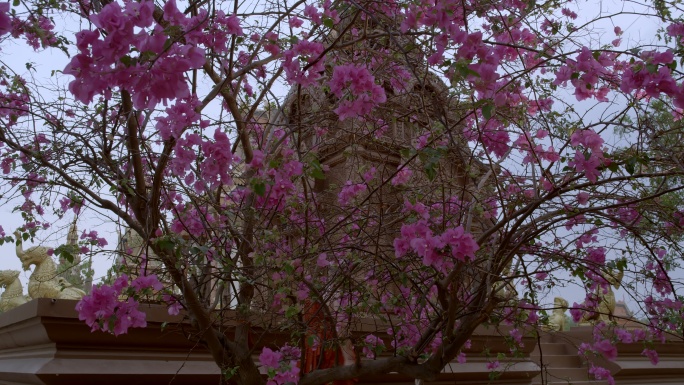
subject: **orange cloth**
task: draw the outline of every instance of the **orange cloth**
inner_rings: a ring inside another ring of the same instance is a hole
[[[325,343],[336,338],[334,319],[325,315],[321,305],[317,302],[312,303],[307,300],[304,316],[304,320],[308,327],[309,331],[305,337],[305,346],[302,373],[308,373],[317,369],[331,368],[340,365],[344,365],[344,359],[342,350],[339,346],[336,348],[325,348]],[[351,380],[345,380],[333,381],[333,385],[352,385],[359,380],[353,379]],[[311,336],[315,336],[313,340],[314,344],[311,344]]]

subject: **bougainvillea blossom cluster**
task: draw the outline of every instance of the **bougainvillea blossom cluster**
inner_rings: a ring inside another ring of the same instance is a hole
[[[50,2],[27,0],[18,5],[0,1],[0,39],[28,45],[33,50],[69,55],[49,83],[36,80],[41,66],[0,69],[0,168],[6,181],[0,199],[23,214],[27,237],[52,224],[48,216],[104,215],[126,228],[122,237],[140,244],[106,241],[103,230],[88,227],[79,238],[83,254],[116,253],[122,265],[108,284],[100,284],[77,304],[80,318],[93,330],[119,335],[146,324],[142,301],[165,302],[171,314],[188,316],[190,333],[208,347],[227,382],[317,385],[394,372],[429,381],[452,362],[464,363],[472,335],[482,323],[504,325],[506,346],[488,357],[487,370],[498,373],[527,342],[526,330],[547,328],[553,295],[575,286],[584,290],[568,309],[574,322],[613,317],[604,300],[620,288],[639,301],[642,328],[626,329],[618,323],[595,323],[593,338],[579,348],[593,377],[612,383],[614,378],[596,359],[617,360],[618,344],[639,343],[645,360],[658,364],[657,349],[669,333],[681,336],[683,304],[673,275],[684,226],[682,132],[675,122],[684,107],[681,67],[684,27],[676,7],[646,7],[644,20],[652,20],[663,40],[634,46],[631,31],[612,24],[603,42],[595,23],[617,23],[621,18],[603,15],[592,21],[573,1],[540,4],[520,0],[472,1],[303,1],[286,4],[131,0]],[[78,28],[62,23],[77,18]],[[14,241],[0,230],[2,242]]]
[[[164,287],[158,280],[155,275],[141,276],[129,282],[128,277],[124,274],[117,278],[112,285],[103,285],[93,288],[91,293],[78,302],[76,306],[80,319],[90,326],[92,331],[100,330],[118,335],[127,333],[129,328],[146,327],[146,314],[139,310],[140,303],[133,297],[147,290],[159,291]],[[130,295],[125,301],[120,299],[123,294]]]
[[[339,98],[344,98],[335,112],[339,115],[340,121],[349,118],[364,116],[370,113],[374,107],[386,101],[385,91],[381,86],[376,84],[374,76],[369,72],[367,68],[360,67],[352,64],[336,66],[329,82],[330,90],[333,94]]]

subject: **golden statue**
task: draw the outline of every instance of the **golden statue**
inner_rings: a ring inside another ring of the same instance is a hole
[[[86,293],[82,290],[75,287],[65,279],[59,276],[57,271],[57,267],[55,263],[48,253],[48,248],[41,246],[36,246],[32,247],[27,250],[23,250],[21,238],[19,232],[15,230],[16,242],[16,253],[22,263],[23,270],[28,270],[32,264],[36,266],[29,279],[28,292],[31,298],[75,299],[81,299]]]
[[[549,318],[548,330],[555,331],[563,331],[565,327],[565,323],[566,319],[565,312],[568,306],[568,301],[561,297],[554,297],[554,308],[550,317]]]
[[[0,287],[6,288],[0,297],[0,312],[5,312],[21,305],[29,301],[29,298],[23,294],[23,289],[18,277],[20,272],[16,270],[0,270]]]
[[[603,286],[599,284],[595,294],[598,301],[596,312],[588,312],[583,316],[581,324],[583,325],[600,322],[602,321],[607,323],[612,322],[616,304],[615,295],[611,287],[618,289],[620,286],[624,275],[624,271],[605,270],[601,272],[603,278],[608,284],[607,288],[604,292]]]

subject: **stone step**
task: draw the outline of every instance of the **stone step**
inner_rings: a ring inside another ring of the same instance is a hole
[[[543,374],[548,382],[566,382],[570,380],[575,381],[589,381],[589,376],[586,368],[549,368],[548,366]]]
[[[581,358],[577,355],[568,355],[570,354],[556,355],[548,354],[544,352],[543,356],[535,355],[531,356],[532,360],[541,366],[542,365],[547,367],[558,368],[576,368],[583,367],[583,362]]]
[[[593,380],[571,381],[562,381],[553,379],[549,381],[542,384],[538,376],[529,384],[534,385],[608,385],[608,382],[601,380]]]
[[[543,342],[537,346],[531,354],[533,356],[539,356],[539,350],[541,350],[544,355],[562,355],[571,354],[567,350],[567,345],[563,343],[553,343]]]

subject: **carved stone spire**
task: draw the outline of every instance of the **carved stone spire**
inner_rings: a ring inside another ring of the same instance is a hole
[[[73,261],[70,262],[64,258],[63,253],[59,258],[58,272],[60,277],[64,278],[69,283],[79,288],[83,288],[83,280],[80,273],[81,257],[78,248],[78,238],[77,219],[76,216],[70,226],[66,241],[66,245],[71,246],[69,251],[73,257]]]
[[[76,221],[77,223],[77,218],[75,217],[69,229],[69,231],[67,237],[67,244],[70,245],[76,245],[78,242],[78,231]]]

